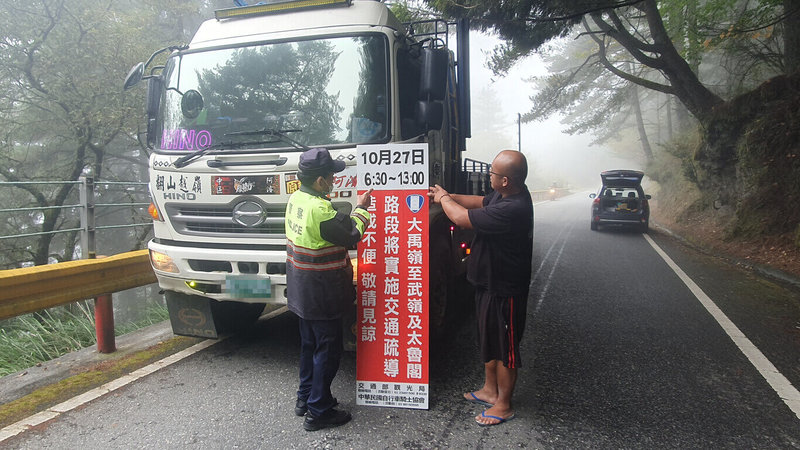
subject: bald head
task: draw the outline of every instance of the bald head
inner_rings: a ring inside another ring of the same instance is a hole
[[[503,150],[495,157],[492,163],[492,171],[502,174],[509,178],[509,184],[514,187],[521,188],[524,184],[527,176],[528,166],[526,158],[522,152],[511,150]]]

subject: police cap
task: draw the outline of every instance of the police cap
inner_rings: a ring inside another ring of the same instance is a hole
[[[340,172],[345,169],[346,162],[338,160],[333,160],[327,149],[323,148],[311,148],[300,155],[298,168],[300,172],[307,175],[318,175],[322,176],[332,172],[333,173]]]

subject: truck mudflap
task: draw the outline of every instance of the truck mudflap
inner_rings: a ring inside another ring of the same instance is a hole
[[[221,334],[236,329],[240,329],[252,325],[258,318],[264,310],[266,304],[256,303],[246,303],[231,301],[222,302],[198,295],[192,295],[171,291],[165,291],[165,298],[173,331],[177,335],[217,339]]]

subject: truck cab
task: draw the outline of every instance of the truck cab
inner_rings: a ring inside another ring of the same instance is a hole
[[[334,158],[347,162],[346,170],[337,174],[331,199],[335,208],[350,213],[356,198],[356,145],[396,142],[428,142],[432,181],[457,192],[468,184],[461,158],[469,132],[468,74],[465,55],[458,64],[447,44],[447,23],[442,31],[438,20],[420,26],[434,31],[413,36],[382,2],[367,0],[330,0],[315,8],[300,0],[218,10],[215,18],[203,23],[187,46],[165,48],[131,70],[125,83],[126,88],[147,79],[147,145],[153,149],[150,159],[151,214],[154,219],[154,237],[148,244],[154,271],[165,294],[175,334],[215,337],[227,325],[239,326],[258,317],[267,305],[286,304],[286,245],[284,215],[288,197],[300,187],[296,174],[300,153],[311,147],[326,147]],[[438,242],[441,265],[458,266],[457,244]],[[453,241],[453,232],[440,210],[430,214],[444,240]],[[170,52],[162,65],[152,65],[158,54]],[[440,277],[454,269],[436,269]]]

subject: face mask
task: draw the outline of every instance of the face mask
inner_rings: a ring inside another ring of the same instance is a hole
[[[323,194],[328,195],[332,192],[332,188],[333,188],[332,184],[328,184],[328,183],[325,179],[321,180],[325,182],[325,186],[322,191]],[[322,187],[322,183],[320,183],[320,187]]]

